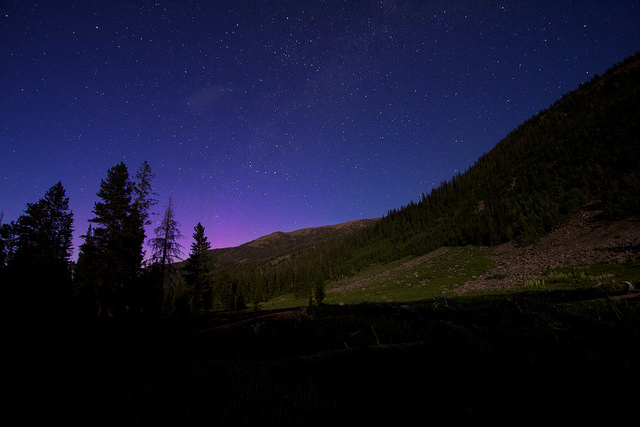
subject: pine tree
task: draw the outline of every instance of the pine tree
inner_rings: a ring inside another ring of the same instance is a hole
[[[133,188],[135,199],[135,205],[140,214],[140,218],[144,226],[151,224],[150,216],[151,214],[150,209],[159,202],[155,198],[156,194],[152,188],[151,181],[156,176],[152,173],[151,168],[147,161],[144,161],[136,174],[136,181]]]
[[[210,293],[211,287],[210,268],[209,264],[210,260],[210,256],[208,252],[211,247],[204,233],[205,229],[199,222],[194,228],[193,236],[194,240],[191,246],[191,252],[184,268],[185,272],[185,279],[193,295],[193,306],[196,311],[203,309],[211,309],[211,297]]]
[[[12,307],[14,307],[17,299],[16,288],[13,283],[10,273],[10,267],[17,245],[18,236],[17,229],[17,225],[14,220],[9,223],[0,224],[0,289],[2,293],[2,298],[0,298],[0,313],[4,313],[9,314]]]
[[[17,228],[17,224],[13,221],[6,223],[0,223],[0,269],[1,269],[11,262],[14,253],[17,248],[18,235]]]
[[[28,304],[35,317],[41,319],[50,324],[61,319],[68,306],[71,289],[71,264],[73,216],[69,209],[69,200],[62,185],[59,181],[47,191],[44,197],[36,203],[29,203],[23,215],[21,215],[12,230],[4,230],[7,232],[16,233],[15,248],[7,264],[9,280],[16,289],[19,301],[18,306]],[[15,243],[9,241],[10,246]]]
[[[151,168],[147,161],[144,161],[136,174],[133,186],[133,193],[134,205],[139,216],[139,232],[138,241],[141,247],[146,237],[144,228],[152,223],[150,217],[153,213],[149,211],[158,203],[156,198],[157,194],[153,190],[151,182],[155,175],[152,173]],[[144,249],[142,252],[144,259]]]
[[[325,282],[321,274],[317,273],[314,277],[313,288],[314,286],[313,292],[315,300],[316,305],[322,305],[326,296],[325,291]]]
[[[19,236],[17,257],[24,252],[28,252],[29,257],[37,256],[38,260],[50,260],[59,263],[68,269],[68,265],[71,256],[73,215],[69,211],[69,202],[62,185],[59,181],[47,191],[43,199],[34,204],[28,204],[24,214],[18,219],[18,228]]]
[[[144,241],[143,216],[132,199],[134,186],[130,180],[126,165],[122,162],[109,170],[107,179],[102,181],[100,188],[97,194],[101,201],[95,203],[93,213],[97,216],[89,221],[95,225],[92,237],[98,259],[96,264],[99,268],[100,286],[96,286],[96,295],[99,309],[102,315],[109,315],[118,316],[124,314],[132,301],[132,294],[138,274],[141,268],[143,256],[142,247]]]
[[[153,250],[152,259],[153,264],[159,267],[161,277],[163,281],[166,279],[167,270],[168,266],[176,260],[181,258],[182,254],[181,249],[182,245],[178,244],[178,239],[183,237],[178,228],[179,224],[176,220],[171,197],[170,197],[161,225],[154,230],[156,237],[149,240],[149,244]]]

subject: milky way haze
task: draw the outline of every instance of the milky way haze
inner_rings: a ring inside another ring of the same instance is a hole
[[[156,175],[154,183],[160,202],[154,211],[161,213],[171,195],[182,233],[190,236],[197,222],[203,223],[213,247],[235,246],[269,233],[375,217],[406,204],[470,166],[516,126],[579,85],[640,49],[640,9],[634,2],[558,1],[283,1],[98,2],[61,0],[37,2],[3,2],[0,8],[0,205],[5,221],[16,220],[29,202],[36,202],[57,181],[63,182],[75,217],[76,241],[86,231],[100,183],[109,168],[124,160],[132,173],[147,159]]]

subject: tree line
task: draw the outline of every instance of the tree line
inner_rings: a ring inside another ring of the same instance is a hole
[[[182,269],[175,268],[175,262],[182,259],[181,233],[170,198],[159,226],[154,231],[155,237],[147,239],[144,227],[151,224],[151,210],[158,202],[152,188],[153,173],[146,160],[132,178],[124,162],[108,170],[106,179],[102,180],[87,231],[82,236],[77,262],[72,261],[73,214],[69,208],[69,201],[61,181],[52,186],[38,202],[27,204],[25,211],[17,220],[3,223],[0,216],[0,283],[2,287],[2,317],[17,322],[37,323],[39,328],[55,328],[64,323],[81,320],[154,318],[162,316],[190,315],[211,308],[212,278],[210,272],[210,245],[200,222],[194,228],[194,242]],[[145,242],[152,251],[149,261],[145,261]]]

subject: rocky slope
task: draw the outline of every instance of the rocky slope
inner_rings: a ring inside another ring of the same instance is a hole
[[[521,285],[527,280],[540,275],[549,269],[582,265],[611,261],[622,262],[640,253],[640,218],[635,217],[615,222],[601,220],[602,207],[598,204],[592,203],[582,209],[565,225],[545,236],[537,242],[525,247],[518,246],[514,241],[493,248],[489,257],[499,263],[498,267],[461,286],[457,291],[461,294],[473,290],[492,288],[508,288]],[[501,280],[486,280],[500,274]]]

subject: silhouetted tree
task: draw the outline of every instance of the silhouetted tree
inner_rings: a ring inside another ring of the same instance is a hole
[[[142,246],[145,239],[145,227],[152,223],[150,217],[153,213],[149,211],[159,202],[156,198],[157,194],[153,190],[151,182],[155,175],[152,173],[151,168],[147,161],[144,161],[137,172],[133,184],[133,200],[134,206],[139,215],[141,236],[140,237],[140,245]],[[144,249],[142,252],[144,258]]]
[[[144,283],[146,284],[147,292],[150,296],[154,296],[153,301],[158,300],[161,306],[163,292],[163,288],[167,288],[169,297],[173,297],[176,293],[175,284],[177,279],[171,264],[182,257],[181,245],[177,241],[183,237],[178,227],[179,225],[175,218],[172,199],[170,198],[160,225],[154,229],[156,237],[149,240],[148,244],[152,249],[152,266],[146,274]]]
[[[44,197],[36,203],[29,203],[24,213],[10,229],[5,228],[4,233],[8,235],[7,240],[10,254],[7,266],[10,285],[17,293],[16,307],[32,314],[32,318],[37,319],[45,324],[53,324],[60,321],[68,306],[71,290],[71,263],[70,259],[72,250],[73,215],[69,209],[69,200],[62,185],[59,181],[47,191]]]
[[[195,311],[206,310],[211,308],[211,297],[210,292],[211,288],[210,265],[210,256],[208,252],[211,247],[204,233],[205,229],[199,222],[194,228],[193,236],[194,240],[191,246],[191,252],[184,268],[186,282],[192,293],[193,297],[193,306]]]
[[[0,270],[10,262],[17,247],[18,235],[17,226],[14,220],[9,223],[2,223],[2,218],[0,218]]]
[[[135,197],[134,202],[136,208],[140,213],[140,218],[144,226],[151,224],[150,216],[151,214],[150,209],[159,202],[155,198],[156,194],[153,190],[151,183],[152,179],[155,178],[155,174],[152,173],[151,168],[147,161],[144,161],[136,174],[136,180],[133,187],[133,192]]]
[[[97,216],[89,221],[96,225],[93,231],[92,242],[96,249],[95,254],[98,258],[95,264],[98,268],[95,287],[99,311],[104,315],[118,316],[127,312],[131,302],[138,299],[131,296],[135,291],[135,281],[141,268],[143,256],[142,247],[144,240],[143,215],[132,200],[134,185],[129,179],[129,174],[126,165],[122,162],[108,170],[107,179],[102,181],[97,195],[102,200],[95,203],[93,213]]]
[[[239,290],[237,282],[233,281],[229,285],[229,287],[225,305],[227,309],[235,311],[241,310],[246,308],[246,304],[242,292]]]
[[[178,239],[182,238],[183,236],[178,228],[179,224],[176,220],[171,197],[165,211],[163,219],[159,227],[154,230],[156,237],[149,240],[149,244],[153,251],[152,258],[152,262],[159,267],[162,275],[164,277],[167,267],[177,259],[181,259],[182,254],[181,247],[183,246],[178,243]]]
[[[314,293],[315,303],[317,305],[322,305],[324,301],[325,297],[324,280],[322,274],[316,274],[314,278],[314,284],[313,282],[314,290],[313,288]]]

